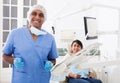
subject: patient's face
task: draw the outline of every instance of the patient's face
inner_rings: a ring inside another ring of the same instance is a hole
[[[81,46],[77,43],[75,41],[71,47],[71,50],[73,54],[74,54],[81,50]]]

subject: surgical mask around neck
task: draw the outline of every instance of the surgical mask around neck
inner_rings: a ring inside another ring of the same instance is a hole
[[[47,33],[43,31],[38,29],[33,26],[31,26],[30,30],[32,34],[35,34],[37,36],[41,35],[45,35]]]

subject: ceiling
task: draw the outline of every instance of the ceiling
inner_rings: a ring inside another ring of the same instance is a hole
[[[98,6],[105,7],[109,7],[113,8],[120,9],[120,0],[39,0],[39,4],[40,3],[44,4],[47,10],[48,16],[49,18],[47,19],[50,19],[54,17],[55,18],[61,15],[64,15],[71,12],[78,11],[78,10],[81,11],[88,8],[92,6]]]

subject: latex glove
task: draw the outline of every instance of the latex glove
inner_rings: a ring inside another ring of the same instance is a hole
[[[45,67],[44,67],[46,71],[50,71],[52,69],[53,65],[54,64],[50,61],[46,61],[45,63]]]
[[[24,61],[23,63],[22,58],[15,58],[14,61],[14,63],[13,63],[16,68],[20,68],[24,67]]]

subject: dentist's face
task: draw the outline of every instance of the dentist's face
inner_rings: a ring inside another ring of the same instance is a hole
[[[30,25],[35,27],[39,29],[41,29],[41,27],[44,21],[44,13],[43,15],[42,11],[38,10],[35,10],[31,13],[30,18],[30,24],[29,22]]]
[[[75,41],[71,47],[71,50],[73,54],[74,54],[81,50],[82,49],[80,45],[77,43]]]

